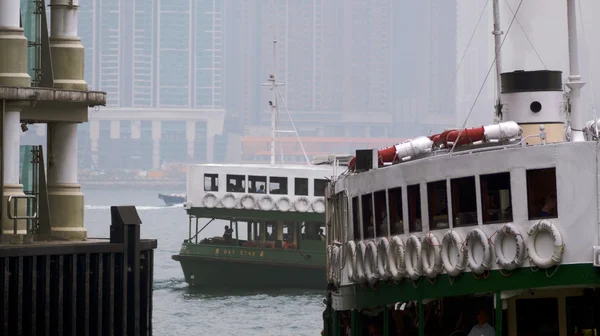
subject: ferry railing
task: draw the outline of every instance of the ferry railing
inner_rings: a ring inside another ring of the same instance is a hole
[[[12,195],[7,198],[7,217],[13,221],[13,232],[16,236],[18,233],[18,220],[27,220],[27,224],[26,228],[27,234],[33,233],[34,229],[33,225],[31,220],[38,220],[37,203],[37,196],[33,195],[18,195],[16,196]],[[27,208],[33,208],[33,215],[18,215],[18,199],[25,199],[27,202]],[[33,204],[30,206],[29,200],[31,200]]]

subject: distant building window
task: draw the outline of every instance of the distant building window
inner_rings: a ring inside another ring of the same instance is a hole
[[[318,197],[322,197],[325,196],[325,190],[328,181],[324,179],[315,179],[314,182],[314,196]]]
[[[402,190],[399,186],[398,188],[388,189],[388,195],[389,219],[391,235],[402,234],[404,233],[403,220],[402,197]]]
[[[300,196],[308,196],[308,178],[295,178],[295,195]]]
[[[451,180],[451,185],[452,203],[454,220],[453,225],[455,227],[477,225],[478,221],[477,214],[476,185],[474,175],[469,177],[457,178]]]
[[[420,195],[420,185],[418,184],[407,186],[408,201],[409,221],[409,232],[421,232],[422,230],[421,202]]]
[[[441,180],[427,183],[429,223],[430,230],[443,229],[450,227],[449,226],[447,192],[446,180]]]
[[[269,180],[269,193],[272,194],[287,194],[288,192],[288,178],[286,177],[270,177]]]
[[[204,174],[204,191],[211,191],[215,192],[218,191],[218,174]]]
[[[546,168],[544,169],[539,169],[527,170],[526,174],[527,182],[528,206],[529,219],[531,220],[545,218],[558,218],[557,203],[557,195],[556,172],[556,168]]]
[[[226,191],[229,192],[238,192],[242,193],[246,191],[245,184],[245,176],[243,175],[228,175],[226,176],[227,182]]]
[[[264,176],[255,176],[249,175],[251,176],[248,176],[249,185],[248,192],[251,193],[266,193],[267,187],[267,178]]]
[[[512,221],[511,193],[510,180],[510,172],[502,172],[504,173],[489,174],[480,176],[481,188],[482,215],[484,224],[508,222]]]

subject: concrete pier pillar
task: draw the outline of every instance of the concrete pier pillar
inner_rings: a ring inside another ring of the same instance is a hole
[[[49,40],[54,74],[54,83],[55,87],[60,89],[79,90],[83,91],[87,90],[87,84],[84,79],[84,49],[80,39],[77,35],[78,12],[79,0],[50,0],[51,18],[51,28]]]
[[[77,123],[50,123],[48,127],[48,145],[49,149],[48,156],[48,195],[52,228],[51,235],[53,239],[81,240],[87,239],[87,231],[84,227],[84,197],[77,179]]]
[[[31,82],[27,66],[27,40],[24,35],[24,31],[20,26],[20,0],[2,0],[0,4],[0,86],[29,87]],[[4,153],[2,160],[4,160],[4,188],[2,202],[3,214],[1,219],[3,232],[12,235],[14,222],[8,219],[6,209],[7,197],[23,195],[23,188],[19,181],[19,171],[20,127],[20,114],[21,106],[7,103],[5,113],[5,124],[3,129]],[[24,215],[26,206],[25,201],[21,200],[19,204],[18,215]],[[18,221],[18,233],[25,233],[25,221]]]

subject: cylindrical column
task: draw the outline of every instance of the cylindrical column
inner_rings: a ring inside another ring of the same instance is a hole
[[[85,240],[88,234],[84,226],[84,197],[77,179],[77,123],[49,123],[47,132],[48,154],[48,198],[50,211],[51,235],[53,239],[78,240]]]
[[[565,84],[571,89],[570,95],[571,113],[571,141],[576,142],[585,141],[583,134],[583,127],[584,125],[582,116],[581,97],[580,90],[585,84],[585,82],[581,80],[581,76],[579,72],[578,45],[577,36],[577,17],[576,4],[575,0],[567,0],[568,29],[569,62],[570,68],[569,82]]]
[[[2,217],[2,227],[4,234],[14,234],[14,220],[8,218],[7,211],[7,200],[9,196],[19,196],[24,195],[23,190],[23,186],[19,184],[20,178],[19,166],[20,154],[20,114],[19,110],[9,109],[5,113],[3,133],[4,149],[3,157],[4,163],[4,189],[2,203],[3,214]],[[25,215],[26,207],[25,200],[21,199],[18,202],[17,215]],[[22,234],[26,233],[25,228],[25,221],[19,219],[18,224],[18,233]],[[11,205],[11,211],[14,211]]]
[[[54,76],[54,83],[56,88],[72,90],[87,90],[87,84],[84,79],[84,49],[80,39],[77,35],[78,12],[79,0],[51,0],[50,4],[51,12],[50,46]]]
[[[7,27],[20,28],[20,0],[3,0],[0,4],[0,27]]]

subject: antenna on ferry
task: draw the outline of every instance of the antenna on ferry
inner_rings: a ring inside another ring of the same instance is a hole
[[[283,82],[277,82],[276,78],[277,64],[276,51],[277,53],[277,40],[274,36],[273,43],[273,71],[266,82],[261,85],[268,86],[272,93],[272,97],[269,103],[271,110],[271,134],[270,157],[271,164],[275,164],[275,141],[279,133],[295,133],[308,165],[311,165],[294,123],[292,119],[282,94],[278,87],[285,85]],[[293,128],[293,131],[279,130],[277,129],[279,117],[278,102],[278,95],[280,97]],[[283,162],[283,151],[282,153],[282,164]]]
[[[506,118],[502,115],[501,88],[501,69],[502,71],[501,62],[501,49],[502,41],[501,36],[504,32],[500,29],[500,23],[499,0],[493,0],[493,25],[494,29],[491,33],[494,35],[496,76],[496,95],[497,95],[495,107],[495,114],[498,121],[499,122],[505,121]]]
[[[579,73],[579,67],[577,35],[577,23],[576,4],[575,0],[567,0],[568,32],[569,61],[570,69],[570,73],[568,80],[565,84],[571,89],[569,97],[571,110],[570,122],[571,124],[571,142],[577,142],[584,141],[581,108],[581,88],[586,84],[581,80],[581,76]]]

